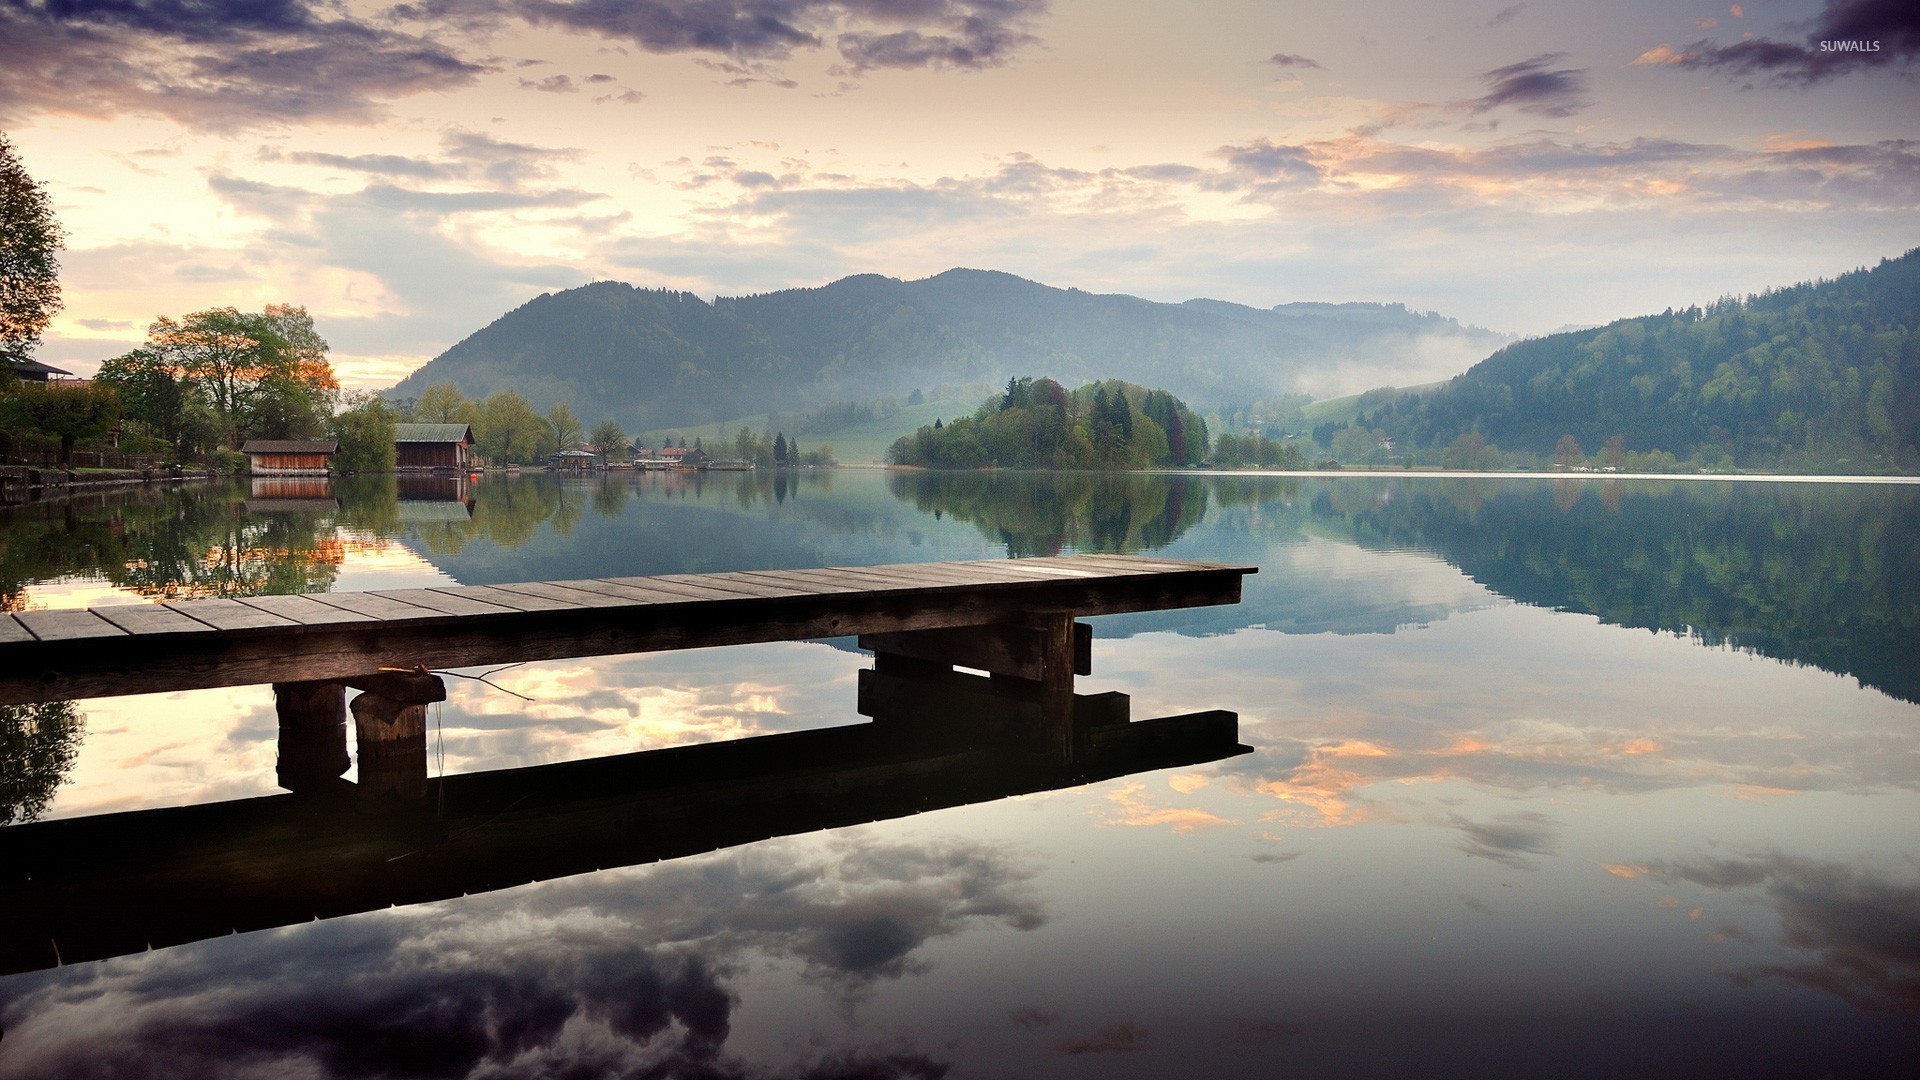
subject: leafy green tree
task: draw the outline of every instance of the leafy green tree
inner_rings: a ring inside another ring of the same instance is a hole
[[[28,360],[42,332],[62,306],[55,253],[63,245],[64,235],[52,211],[52,202],[43,184],[36,183],[22,166],[9,139],[0,131],[0,385],[11,384],[17,377],[11,363]]]
[[[146,347],[104,365],[115,377],[163,371],[199,396],[210,408],[221,444],[231,449],[248,435],[281,438],[309,436],[317,431],[330,410],[331,396],[339,387],[326,357],[326,344],[314,331],[304,307],[271,304],[264,313],[243,313],[230,306],[193,313],[178,321],[164,316],[150,326]]]
[[[350,400],[351,407],[329,418],[326,425],[329,436],[339,443],[334,463],[340,471],[355,473],[387,472],[394,469],[397,461],[397,447],[395,441],[396,411],[377,395],[364,395]]]
[[[450,382],[431,384],[421,392],[413,407],[412,417],[415,422],[426,423],[474,423],[476,419],[476,407]]]
[[[118,393],[109,385],[22,384],[0,398],[0,426],[15,432],[37,432],[59,438],[62,465],[70,465],[76,441],[106,434],[122,414]]]
[[[627,436],[620,424],[613,419],[605,419],[595,425],[589,437],[589,442],[604,460],[616,457],[624,457],[627,444]]]
[[[789,457],[787,444],[783,432],[777,434],[773,447],[773,456],[774,464],[778,467],[787,466]]]
[[[475,428],[476,447],[493,462],[523,464],[534,460],[539,453],[541,441],[551,429],[525,397],[513,391],[502,391],[490,396],[480,403]]]
[[[547,418],[556,451],[576,449],[585,437],[584,425],[565,402],[559,402],[550,409]]]
[[[1569,433],[1562,436],[1556,443],[1553,460],[1554,464],[1569,468],[1583,466],[1586,461],[1586,456],[1577,438]]]

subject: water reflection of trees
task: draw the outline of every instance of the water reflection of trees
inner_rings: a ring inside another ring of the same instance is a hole
[[[1780,659],[1846,674],[1903,700],[1920,702],[1920,575],[1920,502],[1910,488],[1817,484],[1452,481],[1341,482],[1321,490],[1312,503],[1315,517],[1339,521],[1365,546],[1427,547],[1500,594],[1537,606],[1584,612],[1619,625],[1685,633]]]
[[[1151,551],[1168,545],[1205,518],[1211,488],[1206,478],[1174,474],[1108,473],[975,473],[915,472],[890,474],[888,482],[893,494],[926,513],[943,514],[971,524],[988,538],[1004,543],[1011,557],[1054,555],[1068,549],[1089,552]]]
[[[338,509],[332,499],[312,500],[312,509],[294,508],[285,500],[269,512],[253,513],[235,487],[195,485],[169,492],[153,489],[88,500],[65,500],[8,509],[0,520],[0,606],[19,607],[28,584],[75,575],[99,575],[111,583],[157,600],[320,591],[329,588],[344,558],[344,547],[331,527]]]
[[[55,790],[63,783],[74,762],[84,728],[84,717],[69,700],[27,705],[0,705],[0,826],[36,820],[50,804]]]

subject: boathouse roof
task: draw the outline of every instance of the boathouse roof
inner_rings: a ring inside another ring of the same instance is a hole
[[[397,423],[395,427],[395,443],[472,443],[471,425],[461,423]]]
[[[285,453],[308,454],[319,453],[330,454],[337,451],[338,443],[334,440],[249,440],[240,448],[242,453],[253,454],[264,454]]]

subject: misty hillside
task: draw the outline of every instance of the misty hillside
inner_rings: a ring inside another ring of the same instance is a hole
[[[451,382],[470,398],[516,389],[542,410],[562,400],[584,417],[612,417],[634,431],[893,395],[941,385],[999,383],[1014,375],[1047,374],[1070,385],[1112,377],[1159,386],[1201,406],[1252,401],[1278,392],[1359,390],[1379,383],[1418,381],[1461,369],[1510,339],[1395,304],[1291,304],[1265,310],[1206,299],[1172,304],[1053,288],[1003,273],[956,269],[916,282],[862,274],[819,287],[706,302],[691,294],[602,282],[534,299],[457,344],[393,388],[392,397],[411,397],[433,383]]]
[[[1474,434],[1505,450],[1548,455],[1567,434],[1592,454],[1617,435],[1628,452],[1662,452],[1701,463],[1825,471],[1910,471],[1920,467],[1920,248],[1870,269],[1760,294],[1517,343],[1504,348],[1433,393],[1400,397],[1354,421],[1415,452],[1443,447]],[[1316,438],[1329,443],[1343,424],[1316,430]]]

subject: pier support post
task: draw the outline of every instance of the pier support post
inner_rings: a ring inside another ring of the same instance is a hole
[[[384,670],[373,675],[346,679],[347,684],[364,691],[350,702],[356,728],[359,788],[367,795],[389,795],[408,800],[423,798],[427,789],[426,705],[447,699],[443,680],[423,667],[409,670]]]
[[[286,790],[298,792],[328,786],[344,775],[349,766],[345,726],[346,710],[344,683],[329,681],[273,683],[279,725],[276,770],[277,781]]]
[[[1088,725],[1126,719],[1124,696],[1076,705],[1073,676],[1090,673],[1091,629],[1067,611],[1032,611],[1015,621],[970,627],[861,635],[859,645],[875,652],[876,666],[870,679],[863,676],[861,711],[880,721],[972,722],[1042,746],[1069,762],[1086,739]],[[988,679],[953,671],[955,665],[987,672]]]
[[[352,700],[351,707],[355,719],[358,754],[358,783],[363,793],[374,795],[390,794],[403,799],[420,799],[426,794],[427,766],[425,727],[426,705],[397,701],[372,692],[363,692]]]

